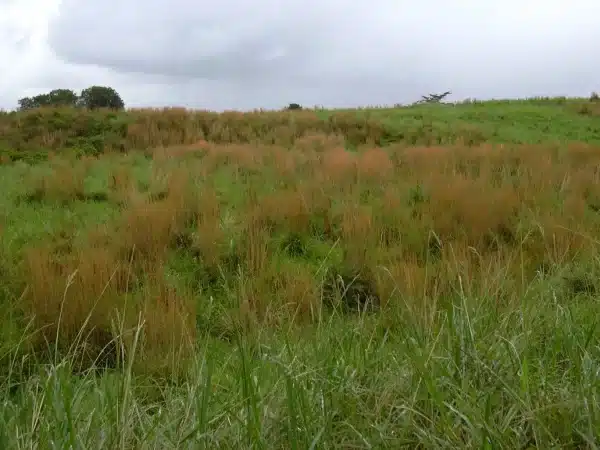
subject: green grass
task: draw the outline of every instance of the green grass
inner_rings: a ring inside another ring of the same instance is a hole
[[[360,110],[359,114],[366,114],[381,121],[396,131],[395,140],[413,139],[418,142],[418,137],[423,133],[422,128],[427,126],[434,135],[438,136],[441,144],[448,143],[460,130],[468,130],[482,141],[500,143],[533,144],[543,144],[547,143],[558,144],[574,141],[585,142],[596,144],[600,143],[600,127],[598,127],[598,115],[582,113],[582,105],[587,103],[582,99],[532,99],[532,100],[498,101],[452,104],[428,105],[417,105],[405,108]],[[329,112],[322,112],[323,116],[327,116]]]
[[[137,154],[107,158],[94,162],[85,180],[86,199],[66,203],[26,200],[34,178],[50,170],[50,163],[0,165],[2,228],[0,253],[0,362],[0,448],[9,449],[239,449],[378,449],[382,448],[575,449],[600,447],[600,304],[597,291],[600,268],[595,237],[587,234],[588,253],[580,259],[561,261],[528,281],[517,300],[512,280],[503,281],[503,265],[496,266],[483,286],[470,286],[465,279],[452,280],[452,295],[424,295],[416,301],[402,297],[384,314],[364,313],[349,315],[337,310],[306,326],[252,327],[243,331],[225,322],[228,310],[238,306],[237,292],[230,287],[249,275],[234,270],[225,275],[218,292],[196,288],[199,336],[196,358],[186,375],[163,373],[160,377],[136,373],[130,358],[117,370],[73,374],[74,356],[61,354],[59,360],[36,360],[24,350],[26,337],[32,333],[13,306],[20,302],[20,259],[25,247],[53,240],[66,233],[76,246],[90,229],[118,219],[120,207],[109,200],[92,200],[93,194],[109,194],[108,174],[118,163],[130,168],[141,190],[152,190],[152,162]],[[600,144],[600,118],[580,114],[566,102],[533,101],[445,106],[422,106],[403,109],[367,111],[368,116],[385,123],[397,139],[410,144],[428,123],[442,145],[458,134],[493,143],[560,145],[575,141]],[[248,185],[258,194],[280,189],[274,174],[246,174],[238,180],[226,165],[213,174],[209,182],[197,180],[196,188],[213,187],[232,215],[245,204]],[[301,262],[278,250],[270,260],[278,268],[308,267],[317,277],[323,268],[339,265],[342,254],[335,242],[307,236]],[[198,284],[197,264],[186,252],[171,252],[167,271],[176,285]],[[575,274],[589,281],[591,288],[576,289],[564,282]],[[217,332],[230,326],[227,340]],[[360,187],[376,198],[374,187]]]
[[[594,117],[578,117],[575,113],[550,106],[509,104],[485,107],[453,107],[445,108],[438,118],[432,114],[432,125],[441,128],[445,126],[451,129],[470,126],[475,128],[485,135],[487,141],[496,142],[534,144],[549,142],[559,143],[569,141],[578,141],[594,143],[600,143],[600,131],[597,125],[598,119]],[[390,113],[388,120],[392,123],[400,123],[418,117],[418,114],[401,111],[397,113]]]
[[[177,384],[128,377],[126,373],[77,377],[70,376],[68,361],[42,367],[17,389],[11,379],[19,379],[20,361],[14,361],[13,374],[3,381],[1,428],[4,448],[424,448],[595,448],[599,431],[598,390],[599,353],[596,340],[597,302],[581,301],[565,305],[554,299],[552,283],[544,282],[510,314],[495,314],[492,301],[468,298],[431,320],[426,329],[398,315],[388,327],[380,320],[358,319],[352,322],[335,317],[302,333],[274,336],[258,332],[251,348],[247,342],[229,346],[208,337],[202,339],[198,354],[197,367],[189,381]]]

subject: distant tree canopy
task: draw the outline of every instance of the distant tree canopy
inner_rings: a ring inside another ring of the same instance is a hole
[[[26,97],[18,100],[19,110],[26,110],[35,108],[53,106],[53,107],[64,106],[70,106],[91,109],[103,108],[120,109],[124,109],[125,105],[119,94],[112,87],[96,86],[92,86],[85,89],[78,96],[73,90],[65,89],[55,89],[46,94],[42,94],[31,97]]]
[[[300,104],[296,103],[290,103],[286,109],[289,110],[298,110],[302,109],[302,106]]]
[[[19,109],[23,110],[47,106],[75,106],[78,99],[77,95],[74,91],[67,89],[57,89],[45,94],[35,95],[37,96],[23,98],[18,101],[19,105]]]
[[[100,86],[93,86],[83,90],[79,98],[79,104],[84,107],[91,109],[104,108],[119,109],[123,109],[125,105],[123,101],[117,92],[113,88]]]

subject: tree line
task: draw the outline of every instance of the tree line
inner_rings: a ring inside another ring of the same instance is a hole
[[[125,105],[121,97],[113,88],[104,86],[92,86],[82,90],[79,96],[75,91],[68,89],[56,89],[44,94],[23,98],[18,100],[19,110],[26,110],[44,107],[55,107],[66,106],[91,109],[106,108],[119,110],[124,109]]]

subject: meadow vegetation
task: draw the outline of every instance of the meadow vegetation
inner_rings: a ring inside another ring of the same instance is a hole
[[[600,103],[593,99],[542,99],[337,111],[299,109],[285,112],[215,113],[182,110],[89,111],[65,108],[36,109],[0,115],[0,447],[14,449],[373,448],[591,449],[600,446],[600,252]]]

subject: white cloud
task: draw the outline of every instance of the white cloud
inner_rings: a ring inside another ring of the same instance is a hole
[[[20,96],[59,87],[82,88],[92,84],[109,84],[119,91],[129,106],[174,104],[217,109],[230,108],[279,107],[291,102],[337,106],[415,101],[423,93],[453,90],[453,99],[545,95],[586,95],[597,88],[600,61],[595,57],[600,31],[595,22],[600,14],[600,3],[595,0],[507,0],[500,2],[429,0],[379,0],[350,2],[339,0],[223,0],[209,4],[183,0],[14,0],[8,3],[9,18],[0,22],[0,55],[8,81],[0,87],[0,107],[11,107]]]
[[[97,79],[101,83],[114,81],[113,71],[106,68],[67,64],[58,59],[51,50],[47,42],[48,26],[51,18],[59,12],[59,0],[1,0],[3,13],[0,17],[0,71],[2,75],[2,81],[0,85],[0,108],[10,109],[15,107],[19,98],[51,90],[58,87],[77,88],[85,87],[88,80]]]

